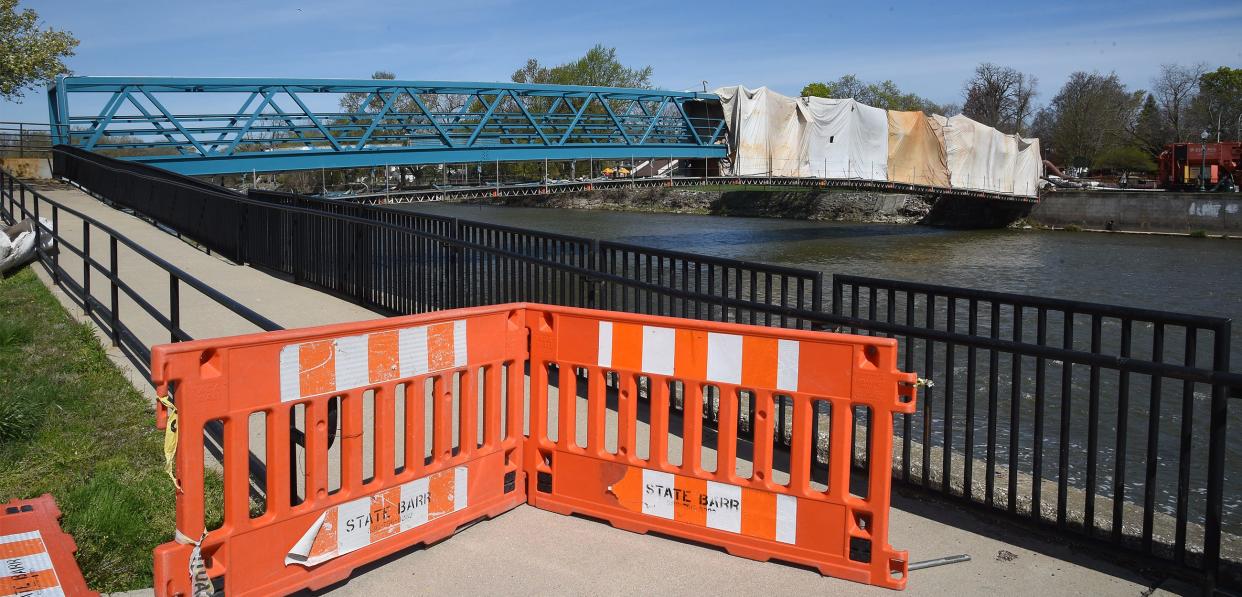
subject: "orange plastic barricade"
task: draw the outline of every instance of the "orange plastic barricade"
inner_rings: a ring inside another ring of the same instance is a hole
[[[158,415],[176,432],[177,540],[155,550],[155,594],[198,596],[222,585],[228,596],[280,594],[324,587],[346,578],[355,568],[410,546],[440,540],[472,520],[497,515],[524,502],[556,512],[587,514],[635,532],[656,531],[724,547],[731,553],[758,560],[776,559],[813,566],[825,574],[893,588],[905,587],[906,555],[887,544],[893,414],[914,412],[914,375],[897,372],[894,340],[526,304],[512,304],[154,347],[151,374],[161,396],[173,395]],[[214,442],[221,444],[223,524],[205,530],[209,496],[204,452]],[[851,493],[856,408],[870,409],[866,469]],[[776,467],[776,429],[790,429],[789,447]],[[715,424],[703,416],[711,404]],[[815,465],[826,449],[827,466]]]
[[[527,460],[528,500],[537,507],[567,514],[578,513],[607,520],[616,527],[639,532],[656,531],[726,548],[729,553],[757,560],[777,559],[812,566],[827,575],[898,589],[906,586],[907,552],[894,550],[887,541],[891,474],[893,414],[914,412],[914,375],[897,372],[895,340],[585,310],[531,306],[527,313],[531,334],[531,421]],[[870,408],[870,440],[865,498],[850,493],[855,407]],[[773,466],[775,402],[793,403],[787,478],[779,476]],[[811,436],[814,427],[826,430],[829,459],[826,488],[813,483],[812,452],[826,440]],[[703,411],[706,397],[719,407],[713,443],[705,450]],[[750,452],[748,460],[739,455],[739,407],[745,400],[749,441],[740,443]],[[831,420],[813,424],[816,402],[831,404]],[[671,416],[670,400],[681,396],[680,416]],[[609,426],[608,403],[615,400],[615,425]],[[552,384],[558,393],[554,400],[547,390]],[[640,391],[648,397],[640,410]]]
[[[52,495],[45,494],[32,500],[12,500],[0,509],[0,597],[98,596],[98,593],[89,590],[73,556],[77,548],[73,538],[61,530],[58,521],[61,515]]]
[[[495,516],[526,501],[521,469],[523,445],[521,399],[502,401],[502,396],[522,396],[527,333],[521,307],[482,308],[158,346],[152,352],[152,378],[161,397],[172,393],[175,411],[160,416],[176,427],[177,539],[154,550],[156,595],[198,595],[221,583],[229,596],[286,594],[303,588],[318,589],[347,578],[354,568],[416,544],[437,541],[474,519]],[[205,531],[204,432],[217,429],[222,445],[223,525]],[[252,481],[264,487],[259,505],[251,504]],[[256,459],[263,473],[256,479],[252,471]]]

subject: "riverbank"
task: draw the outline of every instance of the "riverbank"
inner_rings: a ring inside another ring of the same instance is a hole
[[[636,188],[534,196],[471,199],[462,203],[519,207],[535,207],[661,213],[800,219],[804,220],[867,223],[912,224],[920,222],[932,211],[932,201],[917,195],[880,193],[835,189],[822,191],[785,189],[769,187],[705,187],[696,188]]]
[[[28,267],[0,281],[0,385],[7,390],[0,394],[0,499],[27,498],[52,493],[64,515],[61,525],[78,543],[77,560],[89,587],[106,592],[147,587],[152,583],[151,551],[156,545],[171,540],[175,522],[173,483],[163,470],[163,432],[155,428],[152,403],[132,386],[109,359],[89,325],[74,321]],[[214,527],[222,521],[219,474],[210,471],[207,482],[217,490],[208,492],[208,525]]]

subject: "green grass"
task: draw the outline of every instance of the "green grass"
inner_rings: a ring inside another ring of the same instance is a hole
[[[152,404],[131,386],[105,354],[89,326],[74,322],[28,267],[0,282],[0,389],[0,486],[0,501],[52,493],[63,513],[62,528],[74,536],[78,546],[77,559],[90,588],[104,593],[151,586],[152,548],[172,539],[174,527],[174,487],[163,470],[162,431],[155,429]],[[209,474],[210,496],[208,524],[212,529],[220,524],[219,474]]]
[[[1206,238],[1209,236],[1205,230],[1195,230],[1190,232],[1188,236],[1192,238]]]

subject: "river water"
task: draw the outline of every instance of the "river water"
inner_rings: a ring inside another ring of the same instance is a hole
[[[1242,323],[1242,241],[1128,234],[1079,233],[1035,230],[949,230],[918,226],[821,222],[797,220],[433,203],[400,206],[418,212],[674,250],[818,270],[830,274],[849,274],[1027,294],[1231,318]],[[1242,474],[1242,408],[1232,403],[1225,493],[1226,529],[1242,533]],[[1176,466],[1177,426],[1163,425],[1161,439],[1161,469],[1160,507],[1169,513],[1175,492],[1175,478],[1169,478]],[[1233,340],[1233,371],[1242,370],[1242,331],[1235,330]],[[1142,471],[1141,450],[1137,452],[1131,471]],[[1204,404],[1196,406],[1196,423],[1205,419]],[[1196,431],[1195,448],[1207,443],[1201,432]],[[1128,494],[1141,501],[1141,484]],[[1100,492],[1108,494],[1106,478]],[[1192,515],[1202,504],[1191,504]]]

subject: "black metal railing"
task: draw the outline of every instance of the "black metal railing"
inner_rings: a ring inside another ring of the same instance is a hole
[[[830,305],[826,305],[820,272],[688,254],[270,192],[243,195],[199,188],[156,169],[57,148],[56,173],[104,195],[72,173],[129,180],[103,183],[116,194],[105,199],[152,217],[207,246],[234,250],[237,259],[279,272],[373,308],[400,313],[523,300],[664,315],[877,334],[898,338],[904,366],[934,383],[920,391],[919,411],[899,422],[900,455],[893,474],[908,485],[1018,520],[1068,531],[1086,540],[1210,583],[1238,584],[1239,552],[1221,553],[1224,530],[1223,500],[1238,493],[1226,474],[1228,451],[1229,392],[1242,388],[1242,375],[1229,372],[1230,321],[1224,319],[849,276],[833,276]],[[788,419],[781,402],[776,413],[776,442],[786,442]],[[197,214],[166,224],[157,215],[181,206]],[[738,435],[750,438],[748,408],[741,404]],[[704,423],[715,425],[716,410],[704,408]],[[826,467],[828,454],[816,450],[816,465]],[[865,424],[855,430],[866,443],[869,430]],[[168,183],[180,190],[161,195]],[[219,224],[236,221],[240,231]]]
[[[0,121],[0,156],[24,158],[32,157],[41,158],[47,158],[52,146],[49,124],[40,123],[9,121]]]
[[[1226,319],[924,284],[837,275],[833,280],[833,314],[863,321],[846,329],[874,335],[881,324],[935,331],[937,335],[878,330],[899,340],[905,370],[914,370],[934,384],[921,392],[916,414],[903,415],[897,430],[902,443],[895,473],[903,481],[1030,519],[1205,571],[1215,570],[1220,561],[1223,496],[1239,494],[1237,481],[1227,481],[1225,455],[1241,445],[1226,438],[1230,384],[1236,385],[1239,375],[1229,373],[1231,322]]]
[[[9,223],[29,219],[40,223],[35,227],[37,258],[52,279],[110,337],[112,345],[119,348],[140,371],[149,373],[150,347],[138,337],[129,322],[132,316],[124,314],[119,306],[122,294],[139,307],[142,313],[163,328],[172,342],[193,339],[181,326],[181,295],[183,287],[194,290],[262,330],[269,331],[283,329],[272,321],[194,277],[94,218],[48,197],[5,170],[0,169],[0,218]],[[125,267],[120,263],[121,247],[167,274],[167,308],[160,308],[121,275]],[[81,260],[80,282],[60,264],[64,251],[76,256]],[[74,217],[80,226],[80,238],[70,238],[61,231],[64,217]],[[107,285],[107,298],[97,297],[98,288],[92,288],[92,281],[101,278]],[[102,262],[98,253],[99,242],[108,245],[108,257]],[[43,247],[48,236],[52,241],[50,250]]]

